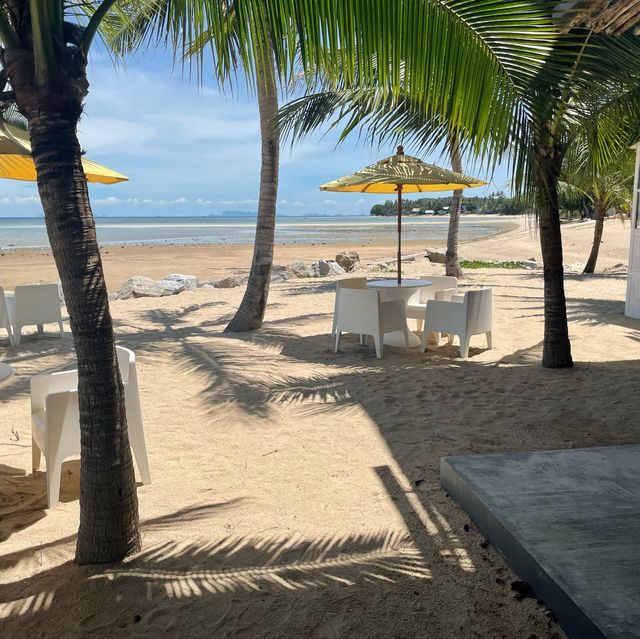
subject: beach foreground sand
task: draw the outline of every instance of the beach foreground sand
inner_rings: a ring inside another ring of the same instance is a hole
[[[511,586],[516,577],[470,521],[439,487],[439,459],[443,455],[640,443],[637,395],[640,323],[623,316],[625,281],[623,273],[566,276],[574,369],[549,371],[539,366],[542,334],[542,276],[540,271],[472,270],[464,285],[490,285],[494,292],[494,350],[487,351],[482,337],[473,338],[469,361],[459,361],[457,345],[422,354],[388,348],[382,361],[353,336],[344,336],[340,354],[332,354],[329,334],[334,297],[332,280],[292,280],[272,285],[265,328],[252,334],[222,334],[244,289],[190,291],[171,298],[118,301],[111,304],[119,342],[136,351],[153,484],[138,488],[144,551],[120,565],[77,567],[72,563],[78,518],[78,461],[64,464],[61,506],[45,509],[45,474],[30,472],[29,376],[73,364],[71,339],[31,333],[17,349],[0,336],[0,356],[15,367],[17,375],[0,385],[0,617],[4,637],[51,637],[434,638],[548,638],[564,636],[552,617],[533,597],[517,598]],[[525,230],[465,246],[461,252],[470,257],[526,258],[538,255],[534,239]],[[607,223],[602,267],[626,261],[626,230]],[[588,253],[588,223],[565,231],[568,264]],[[442,267],[420,260],[407,265],[407,275],[442,273]],[[7,274],[5,255],[1,272],[9,287],[19,273]],[[195,272],[173,262],[170,271]],[[126,275],[140,273],[133,264]]]

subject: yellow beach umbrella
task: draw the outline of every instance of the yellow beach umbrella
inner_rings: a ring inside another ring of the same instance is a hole
[[[402,193],[437,192],[484,186],[487,182],[424,162],[418,158],[404,154],[403,147],[399,145],[397,154],[379,161],[356,172],[320,186],[321,191],[358,192],[379,194],[386,193],[397,193],[397,216],[398,249],[397,253],[398,275],[398,283],[401,283],[401,247]]]
[[[30,181],[36,181],[35,165],[31,156],[31,147],[27,132],[0,118],[0,178]],[[111,184],[128,180],[127,176],[83,157],[82,162],[87,181],[95,183]]]

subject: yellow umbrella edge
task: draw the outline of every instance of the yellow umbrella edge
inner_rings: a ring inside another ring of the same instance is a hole
[[[36,181],[36,174],[35,167],[31,155],[13,154],[0,154],[0,178],[32,182]],[[83,167],[87,180],[92,183],[112,184],[129,180],[127,176],[102,165],[85,158],[82,161]]]
[[[356,185],[332,185],[332,183],[328,183],[319,187],[322,191],[345,192],[354,192],[380,194],[391,194],[397,192],[398,185],[386,183],[380,184],[373,183]],[[477,188],[485,185],[488,183],[480,180],[472,183],[421,184],[402,184],[402,193],[413,193],[451,191],[460,189]]]

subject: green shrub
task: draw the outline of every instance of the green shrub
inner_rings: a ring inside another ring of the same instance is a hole
[[[498,268],[507,269],[527,269],[521,262],[513,261],[497,261],[475,260],[460,260],[460,266],[464,269]]]

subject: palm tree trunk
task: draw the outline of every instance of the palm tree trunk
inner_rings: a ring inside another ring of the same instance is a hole
[[[537,147],[534,169],[534,175],[536,190],[536,202],[538,215],[544,279],[544,335],[542,365],[548,368],[562,368],[572,366],[571,347],[569,338],[564,285],[563,254],[558,199],[558,183],[562,162],[562,156],[556,149],[542,146]]]
[[[445,259],[445,275],[459,278],[464,278],[464,273],[459,263],[458,248],[460,215],[463,192],[462,188],[453,192],[448,229],[446,254]],[[451,163],[453,171],[462,173],[462,164],[460,151],[458,142],[455,140],[451,143],[450,150]]]
[[[606,210],[606,205],[601,199],[595,199],[593,205],[595,217],[594,237],[590,255],[584,268],[583,273],[588,274],[592,274],[594,273],[598,257],[600,245],[602,240],[604,221]]]
[[[75,100],[62,100],[60,95],[41,95],[30,108],[23,109],[28,120],[39,191],[45,215],[47,231],[62,285],[77,357],[79,382],[78,387],[81,439],[80,516],[76,556],[77,563],[99,563],[117,560],[140,548],[136,486],[126,424],[123,389],[118,367],[107,291],[76,131],[81,109]],[[12,76],[14,90],[19,94],[21,83]]]
[[[263,50],[265,55],[256,55],[257,94],[259,111],[261,139],[261,163],[260,186],[256,231],[252,264],[248,282],[241,304],[236,313],[225,329],[225,332],[243,332],[257,329],[262,326],[267,302],[273,260],[279,163],[279,134],[275,124],[278,111],[278,99],[271,45],[265,39]]]

